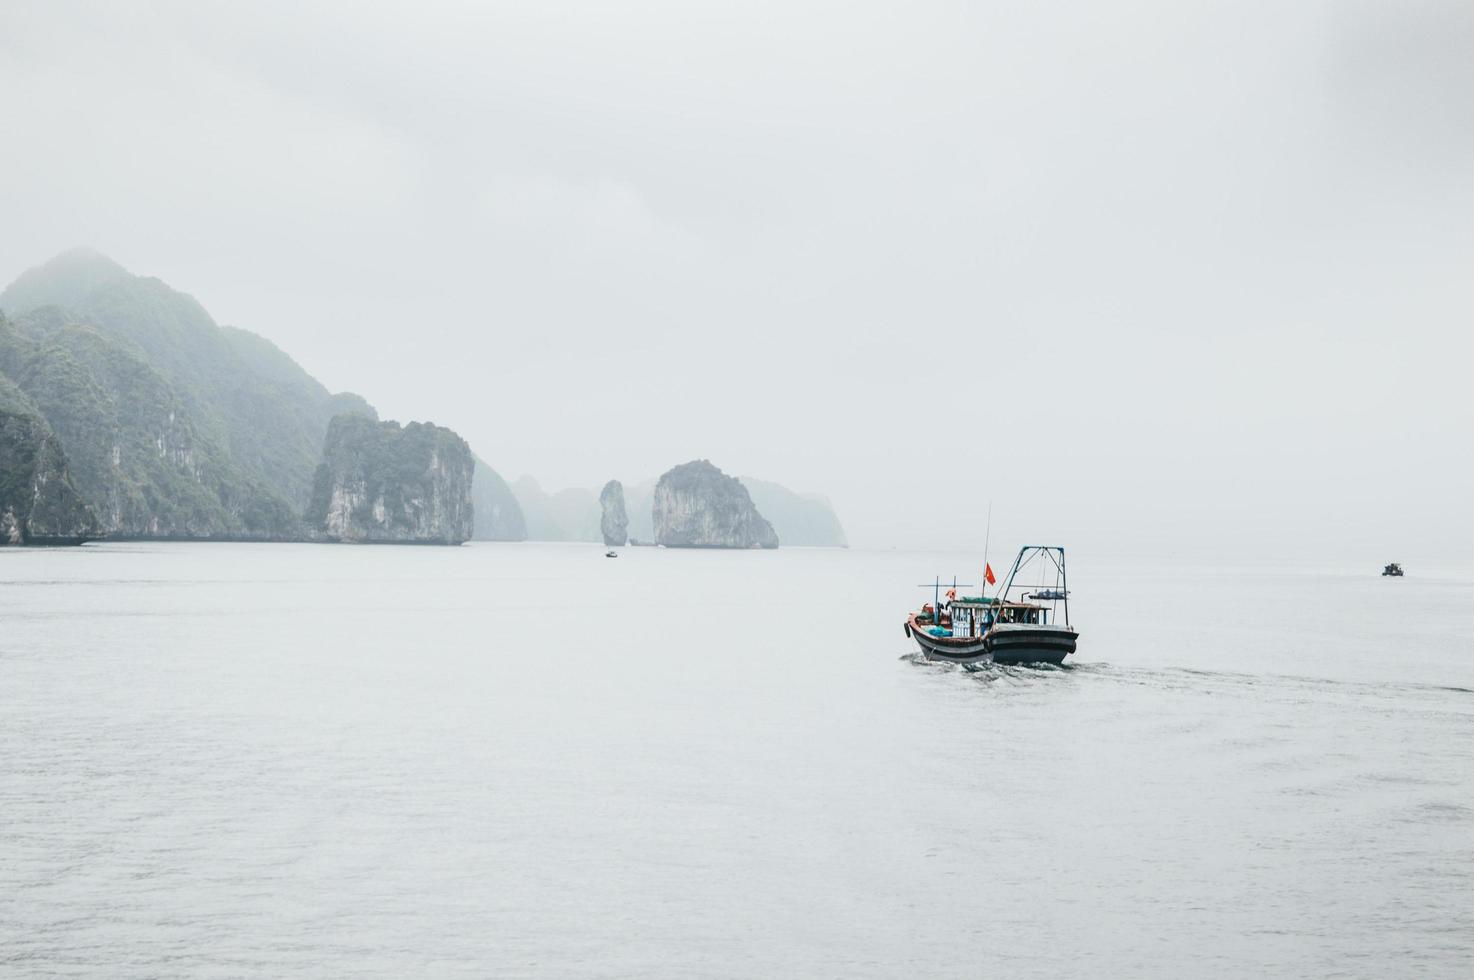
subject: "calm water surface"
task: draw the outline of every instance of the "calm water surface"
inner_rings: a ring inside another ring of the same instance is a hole
[[[1474,569],[1413,568],[1401,582],[1379,579],[1376,568],[1220,568],[1071,558],[1081,651],[1073,669],[966,671],[914,662],[901,631],[901,612],[922,599],[913,583],[970,569],[962,556],[803,550],[735,554],[631,549],[612,562],[594,545],[477,545],[454,549],[118,544],[52,551],[0,551],[0,975],[7,977],[847,977],[1106,976],[1469,977],[1474,963]]]

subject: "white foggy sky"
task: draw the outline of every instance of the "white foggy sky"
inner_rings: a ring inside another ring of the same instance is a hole
[[[830,496],[856,545],[979,545],[987,499],[995,500],[995,540],[1049,539],[1089,548],[1257,549],[1279,540],[1390,557],[1466,551],[1474,539],[1470,325],[1474,298],[1474,6],[1462,2],[726,3],[11,3],[0,6],[0,279],[82,243],[197,296],[218,319],[269,336],[332,389],[361,392],[387,417],[451,425],[509,479],[530,472],[547,488],[646,478],[690,457]]]

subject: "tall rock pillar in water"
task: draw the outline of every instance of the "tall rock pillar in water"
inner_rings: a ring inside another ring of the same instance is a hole
[[[778,548],[779,539],[771,524],[758,513],[747,490],[739,480],[726,475],[707,460],[697,460],[673,468],[661,477],[654,492],[652,514],[656,543],[671,547],[746,548]]]
[[[331,419],[306,521],[315,537],[326,541],[442,544],[457,545],[471,538],[473,527],[472,485],[475,461],[466,442],[451,430],[426,423],[411,423],[403,428],[397,422],[380,422],[358,415],[340,415]]]
[[[619,480],[610,480],[604,487],[600,494],[601,516],[601,532],[605,546],[624,546],[628,540],[628,522],[623,487]]]

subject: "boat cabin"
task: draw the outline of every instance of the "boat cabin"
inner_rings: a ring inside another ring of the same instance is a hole
[[[974,597],[960,597],[947,603],[953,638],[981,637],[994,623],[1044,625],[1048,623],[1049,608],[1031,603],[1003,602],[996,598]]]

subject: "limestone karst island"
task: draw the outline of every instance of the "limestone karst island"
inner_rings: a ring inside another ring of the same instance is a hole
[[[783,544],[845,547],[845,535],[828,501],[761,480],[728,476],[705,459],[680,464],[656,480],[545,493],[531,476],[509,483],[451,428],[425,421],[385,422],[359,394],[330,392],[277,346],[253,332],[216,323],[198,301],[155,278],[136,275],[98,252],[79,247],[23,274],[0,293],[0,545],[62,545],[100,539],[292,541],[458,545],[470,539],[578,541],[714,548],[774,548]]]
[[[698,460],[675,467],[661,477],[655,488],[653,518],[656,543],[671,547],[748,548],[778,548],[780,539],[772,526],[756,509],[747,490],[739,480],[724,474],[707,460]]]

